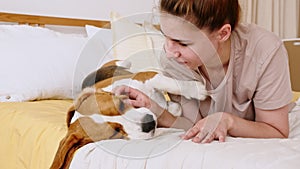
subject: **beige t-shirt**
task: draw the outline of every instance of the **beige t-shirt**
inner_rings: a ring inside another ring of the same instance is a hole
[[[209,90],[210,96],[204,101],[188,100],[184,98],[173,97],[174,100],[181,101],[183,109],[183,118],[179,118],[173,126],[186,129],[203,117],[205,117],[209,114],[217,112],[226,112],[234,114],[242,118],[250,120],[255,120],[255,107],[261,109],[268,110],[277,109],[290,103],[292,99],[292,94],[288,64],[288,57],[287,52],[281,40],[276,35],[261,28],[253,24],[241,24],[232,32],[231,39],[231,54],[228,69],[223,80],[215,89]],[[192,75],[181,74],[174,68],[178,66],[171,66],[165,62],[168,59],[162,59],[163,66],[166,70],[166,74],[179,79],[190,80],[196,80],[203,81],[203,77],[193,71]],[[187,124],[189,120],[191,124]]]

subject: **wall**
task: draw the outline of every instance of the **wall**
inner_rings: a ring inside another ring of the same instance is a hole
[[[116,11],[123,15],[129,15],[137,13],[146,12],[151,12],[156,0],[0,0],[0,12],[17,12],[25,14],[34,14],[56,16],[60,16],[73,18],[94,19],[104,19],[108,20],[110,15],[110,11]]]
[[[28,14],[48,15],[53,16],[58,16],[74,18],[93,19],[109,20],[110,12],[115,11],[119,12],[123,16],[136,14],[137,13],[151,12],[153,7],[156,5],[159,0],[0,0],[0,12],[10,12]],[[298,24],[298,37],[300,37],[300,27]],[[240,0],[240,2],[247,1],[247,5],[249,0]],[[296,0],[298,4],[295,6],[299,6],[299,0]],[[265,0],[258,0],[263,2]],[[262,5],[264,6],[263,9],[267,5]],[[295,30],[297,35],[297,28],[296,30]],[[299,10],[296,11],[299,13]],[[299,19],[300,24],[300,16]]]
[[[282,38],[293,38],[298,37],[298,31],[300,28],[299,24],[299,20],[300,0],[239,0],[241,5],[243,14],[242,16],[242,20],[249,23],[254,23],[259,25],[273,32]]]

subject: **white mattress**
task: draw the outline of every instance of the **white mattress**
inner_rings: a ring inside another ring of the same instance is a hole
[[[179,136],[184,131],[172,129],[160,129],[161,134],[154,139],[148,140],[133,140],[129,141],[123,140],[116,140],[102,141],[86,145],[77,151],[71,164],[71,169],[141,169],[197,169],[201,168],[206,169],[291,169],[298,169],[300,165],[300,100],[298,104],[289,115],[290,121],[290,138],[286,139],[260,139],[238,138],[228,137],[225,143],[214,142],[209,144],[198,144],[194,143],[189,140],[182,141]]]

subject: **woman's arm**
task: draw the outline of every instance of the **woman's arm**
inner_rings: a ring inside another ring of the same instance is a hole
[[[229,113],[214,113],[199,121],[182,137],[185,139],[192,139],[193,142],[202,143],[208,143],[214,140],[219,140],[220,142],[224,142],[227,135],[238,137],[257,138],[287,138],[289,133],[288,113],[289,109],[289,104],[283,107],[275,110],[266,110],[256,109],[256,117],[255,121],[250,121],[236,116]]]
[[[257,108],[255,109],[256,115],[256,117],[255,122],[237,118],[233,116],[232,119],[232,123],[233,123],[231,128],[229,131],[229,135],[234,136],[244,137],[263,138],[287,138],[289,134],[289,124],[288,117],[289,105],[287,105],[283,107],[275,110],[262,110]]]

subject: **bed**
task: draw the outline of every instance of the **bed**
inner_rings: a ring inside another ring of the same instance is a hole
[[[82,78],[106,61],[121,55],[128,55],[142,48],[147,49],[153,48],[153,42],[161,39],[143,36],[129,39],[117,48],[111,49],[110,47],[117,37],[121,39],[127,33],[120,33],[116,35],[116,31],[124,31],[129,29],[135,31],[146,31],[143,27],[127,20],[116,23],[105,21],[53,17],[6,13],[0,12],[0,56],[1,60],[0,67],[1,82],[0,87],[0,128],[1,141],[0,168],[11,169],[45,169],[50,167],[60,141],[66,135],[67,127],[65,121],[66,113],[81,86],[80,85]],[[228,137],[225,143],[214,142],[210,144],[196,144],[188,140],[184,141],[178,137],[184,131],[173,129],[159,129],[160,135],[154,139],[148,140],[109,140],[89,144],[79,149],[76,153],[71,164],[70,168],[83,169],[93,169],[97,168],[110,169],[152,168],[159,169],[182,169],[203,168],[230,169],[235,168],[240,169],[281,168],[297,169],[300,165],[300,105],[300,93],[295,91],[295,96],[293,100],[296,104],[295,108],[289,113],[290,125],[290,137],[286,139],[253,139]],[[148,59],[147,64],[151,67],[157,64],[152,59],[153,55],[146,53]],[[63,33],[71,26],[73,33]],[[138,57],[133,57],[132,62],[141,62]],[[85,31],[74,33],[72,28]],[[136,66],[133,71],[140,69]],[[52,25],[59,25],[59,32],[57,27]],[[150,32],[155,30],[148,28]]]

